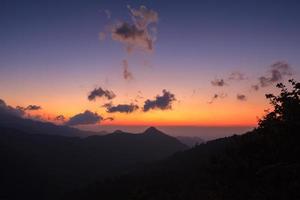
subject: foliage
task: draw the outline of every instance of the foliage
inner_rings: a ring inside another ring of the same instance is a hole
[[[272,111],[268,113],[260,120],[259,121],[259,128],[275,129],[279,126],[284,124],[287,125],[292,126],[299,125],[300,121],[300,83],[292,79],[288,81],[291,85],[291,91],[282,83],[277,84],[276,87],[280,89],[281,91],[280,93],[277,97],[273,94],[266,94],[266,98],[269,99],[270,103],[273,107],[273,111]]]

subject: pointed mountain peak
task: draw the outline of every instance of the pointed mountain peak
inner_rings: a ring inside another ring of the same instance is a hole
[[[154,127],[150,127],[143,132],[146,134],[160,134],[164,135],[165,134],[156,128]]]

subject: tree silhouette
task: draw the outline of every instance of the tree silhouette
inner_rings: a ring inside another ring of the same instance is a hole
[[[270,103],[273,107],[273,111],[267,113],[263,118],[259,120],[259,128],[266,128],[274,130],[279,126],[283,125],[296,126],[300,126],[300,83],[296,81],[292,79],[288,81],[291,85],[291,90],[282,83],[279,83],[275,86],[281,90],[280,94],[277,97],[273,94],[266,94],[266,98],[269,99]]]

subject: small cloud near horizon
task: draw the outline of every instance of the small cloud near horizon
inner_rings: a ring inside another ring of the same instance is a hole
[[[222,87],[226,85],[226,81],[225,83],[224,79],[217,79],[217,78],[213,80],[212,79],[211,84],[214,86]]]
[[[102,106],[106,108],[106,112],[111,113],[119,112],[122,113],[131,113],[135,111],[139,108],[139,106],[131,103],[132,104],[120,104],[115,106],[111,104],[113,103],[107,103]]]
[[[237,100],[242,101],[246,101],[247,99],[246,95],[242,94],[237,94],[236,98],[237,96]]]
[[[29,105],[24,109],[26,110],[33,111],[37,110],[41,110],[43,108],[41,106],[35,105]]]
[[[68,126],[84,125],[95,124],[100,123],[103,119],[104,118],[96,113],[96,112],[94,113],[88,110],[87,109],[84,113],[80,113],[73,116],[64,124]]]
[[[248,78],[245,76],[246,75],[240,72],[236,71],[234,72],[233,72],[230,74],[228,79],[231,80],[240,81],[245,80]]]
[[[59,115],[55,117],[54,120],[59,121],[65,121],[66,117],[65,119],[64,115]]]
[[[172,104],[175,100],[176,101],[175,95],[168,91],[164,89],[162,92],[163,92],[163,95],[161,96],[157,95],[154,100],[147,99],[144,103],[143,110],[145,112],[146,112],[152,109],[156,109],[165,110],[172,109]]]
[[[211,100],[211,101],[208,102],[208,104],[211,104],[215,102],[215,100],[220,99],[222,99],[228,96],[227,95],[226,93],[220,93],[218,94],[214,94]]]

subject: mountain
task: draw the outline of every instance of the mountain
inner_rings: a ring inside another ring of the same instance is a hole
[[[198,199],[209,200],[274,200],[300,200],[300,97],[300,83],[289,79],[290,88],[279,82],[276,87],[280,89],[280,94],[276,95],[270,94],[265,94],[273,109],[260,119],[257,127],[252,131],[239,136],[235,135],[207,142],[182,152],[177,153],[163,160],[149,164],[113,179],[102,180],[80,190],[71,193],[63,198],[72,200],[87,199],[91,200],[98,199],[115,200],[113,199],[132,200],[194,200]]]
[[[47,122],[43,122],[35,120],[23,118],[22,117],[0,112],[0,130],[3,129],[13,129],[18,130],[24,133],[31,134],[38,134],[57,135],[73,137],[75,136],[84,137],[85,137],[89,135],[94,135],[99,133],[88,131],[84,131],[66,126],[61,125],[61,126],[57,125]]]
[[[186,145],[190,147],[195,147],[193,146],[197,145],[201,144],[205,142],[202,138],[193,136],[177,136],[176,138],[181,142]]]
[[[147,129],[144,133],[134,134],[117,131],[113,133],[102,136],[95,135],[83,138],[77,137],[69,137],[57,135],[61,131],[65,130],[69,131],[67,135],[70,136],[77,129],[69,129],[65,127],[58,127],[49,123],[36,122],[29,120],[19,119],[13,118],[12,122],[17,122],[15,125],[1,122],[0,131],[0,158],[1,162],[0,169],[0,199],[18,199],[22,198],[31,199],[56,199],[61,195],[67,192],[113,175],[120,175],[145,163],[163,159],[173,154],[173,153],[187,149],[187,146],[179,142],[177,139],[167,135],[154,128]],[[31,134],[31,129],[34,134]]]
[[[231,199],[235,200],[244,199],[248,200],[261,199],[265,200],[270,199],[299,199],[300,195],[300,144],[299,125],[281,125],[275,128],[274,126],[270,129],[259,128],[240,136],[236,135],[211,141],[204,144],[198,145],[191,149],[175,154],[167,159],[144,166],[119,177],[112,179],[97,182],[90,186],[66,196],[65,199],[90,199],[88,200],[98,199],[151,200],[149,199],[162,200],[168,199],[177,200],[211,199],[215,200]]]

